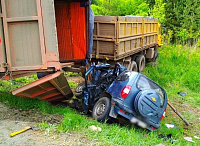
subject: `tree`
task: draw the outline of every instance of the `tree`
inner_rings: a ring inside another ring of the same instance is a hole
[[[154,4],[153,9],[150,10],[150,14],[154,17],[159,19],[159,22],[163,25],[165,25],[165,20],[166,22],[165,15],[165,7],[166,3],[164,3],[164,0],[155,0],[155,6]]]
[[[148,5],[145,1],[141,0],[96,0],[97,4],[93,4],[92,6],[93,12],[94,10],[95,15],[108,15],[113,16],[115,15],[120,16],[131,15],[144,16],[148,16]]]

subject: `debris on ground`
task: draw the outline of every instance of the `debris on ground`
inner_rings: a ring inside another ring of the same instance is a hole
[[[173,104],[168,101],[167,103],[176,114],[182,119],[187,126],[191,125],[189,123],[179,112],[173,105],[171,105]]]
[[[172,134],[169,134],[166,136],[162,134],[161,134],[157,136],[159,137],[157,138],[160,138],[166,141],[169,140],[170,140],[172,144],[177,142],[177,140],[172,139]]]
[[[183,97],[185,97],[187,94],[183,92],[180,92],[176,93]]]
[[[172,123],[170,124],[165,124],[167,128],[170,128],[179,129],[179,127],[175,126],[176,125]]]
[[[185,140],[190,142],[194,143],[196,142],[192,140],[192,137],[184,137]]]
[[[23,129],[12,133],[9,135],[12,137],[19,134],[31,129],[33,130],[35,127],[28,126]]]
[[[59,132],[49,134],[45,132],[49,130],[47,128],[44,132],[41,128],[37,128],[33,130],[29,130],[16,136],[12,137],[10,137],[10,133],[20,130],[20,129],[25,127],[28,125],[35,126],[39,123],[43,122],[50,124],[57,124],[62,122],[62,117],[64,116],[54,115],[44,115],[40,113],[39,113],[35,110],[19,110],[14,108],[8,107],[4,104],[0,102],[0,146],[13,146],[11,145],[20,146],[44,146],[42,145],[49,146],[71,145],[77,146],[75,145],[102,145],[99,141],[93,140],[92,139],[88,140],[87,135],[78,133],[79,132],[75,132],[57,133]],[[57,123],[53,123],[54,120]],[[48,119],[46,120],[44,121],[44,119]]]
[[[93,125],[88,128],[92,131],[97,131],[101,132],[103,130],[99,127],[97,127]]]
[[[194,138],[199,139],[200,139],[199,137],[195,136],[194,137]]]
[[[162,144],[154,145],[157,146],[165,146],[165,145],[161,143]]]
[[[172,138],[172,134],[167,134],[169,135],[165,136],[161,134],[157,137],[159,138],[163,138],[161,139],[167,140]]]

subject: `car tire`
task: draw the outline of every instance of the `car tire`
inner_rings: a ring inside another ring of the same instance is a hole
[[[75,96],[80,99],[82,99],[83,91],[84,86],[85,88],[85,82],[80,83],[76,88],[75,91]]]
[[[140,55],[136,57],[136,61],[138,69],[138,72],[142,72],[144,70],[145,66],[145,59],[144,55]]]
[[[92,115],[93,119],[94,118],[99,122],[104,122],[107,118],[108,120],[108,116],[111,108],[111,102],[109,98],[107,97],[103,97],[99,99],[95,104],[93,108]]]

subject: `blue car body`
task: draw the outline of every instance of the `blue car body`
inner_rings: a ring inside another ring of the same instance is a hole
[[[149,130],[155,130],[159,128],[160,126],[160,122],[164,116],[166,110],[167,104],[167,96],[165,90],[158,85],[156,83],[140,73],[126,70],[119,76],[117,78],[109,87],[106,91],[112,97],[111,100],[111,109],[109,115],[111,117],[115,118],[119,115],[129,120],[130,120],[130,122],[134,124],[138,124],[140,126]],[[125,86],[130,86],[131,88],[126,98],[121,97],[121,93],[122,91]]]

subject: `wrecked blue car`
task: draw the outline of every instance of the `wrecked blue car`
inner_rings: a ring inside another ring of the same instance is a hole
[[[131,123],[147,129],[153,131],[160,127],[160,122],[165,115],[167,104],[167,96],[165,90],[153,81],[148,78],[140,73],[128,70],[123,66],[118,63],[113,68],[110,64],[92,65],[87,71],[85,75],[85,80],[84,84],[80,84],[76,89],[75,97],[82,99],[82,104],[85,112],[92,111],[92,117],[100,121],[104,121],[107,119],[112,118],[116,119],[120,118],[124,118]],[[91,79],[88,82],[88,77],[90,75]]]

